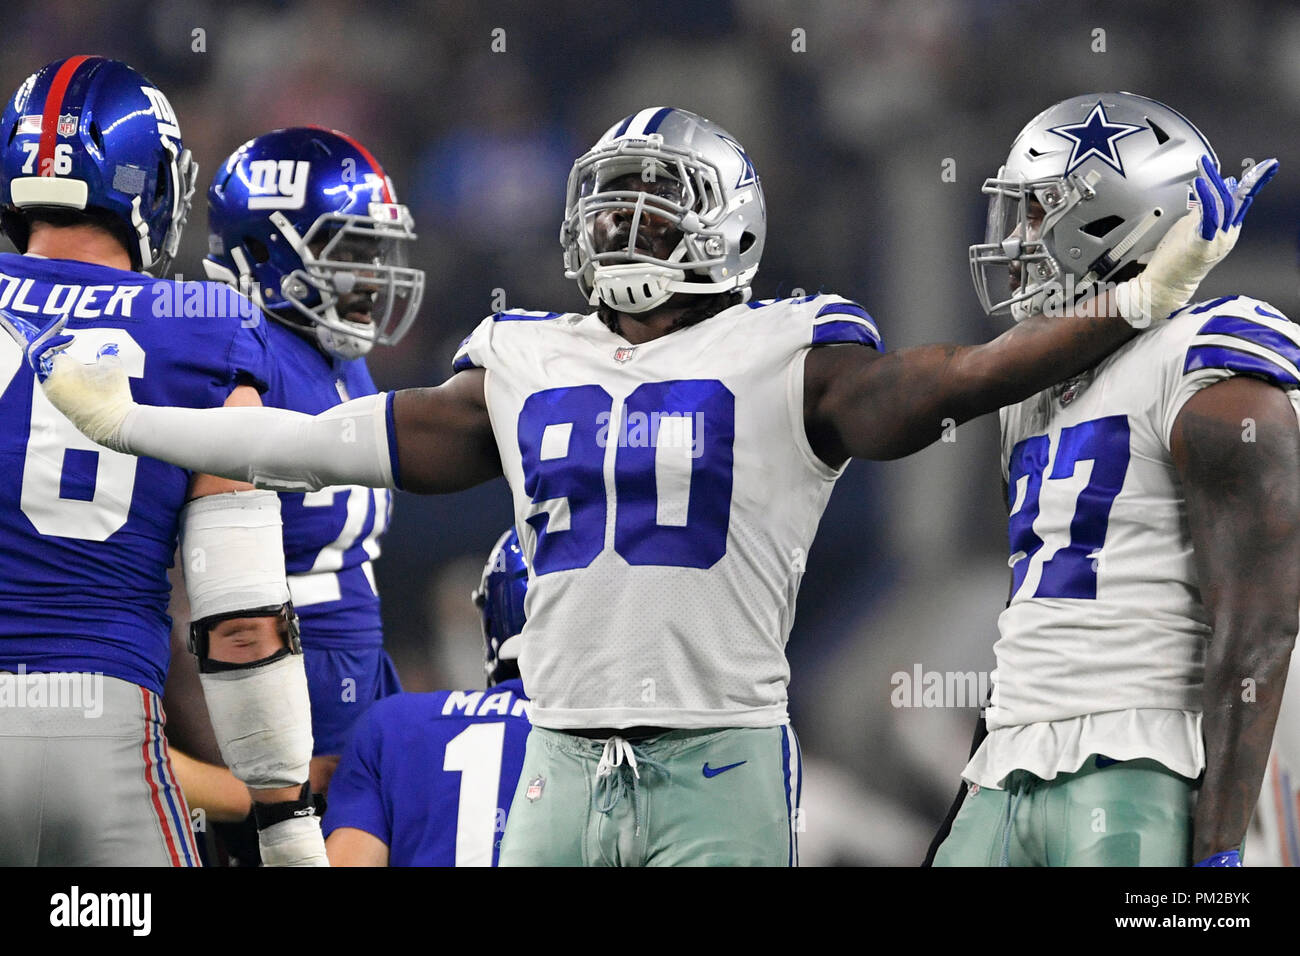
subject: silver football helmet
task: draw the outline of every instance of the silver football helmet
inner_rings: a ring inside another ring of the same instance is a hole
[[[703,117],[679,108],[645,108],[614,125],[575,163],[568,179],[565,215],[560,234],[567,278],[575,279],[590,305],[603,303],[624,313],[638,313],[656,308],[677,292],[708,294],[732,290],[746,292],[758,267],[765,240],[766,220],[764,197],[754,167],[742,146],[724,130]],[[668,258],[660,259],[637,247],[638,226],[646,213],[667,220],[682,236]],[[598,252],[594,243],[594,223],[598,214],[615,208],[632,211],[626,248]],[[611,183],[632,173],[662,186],[653,191],[611,188]]]
[[[1207,153],[1217,165],[1217,157],[1203,134],[1179,112],[1152,99],[1128,92],[1084,94],[1061,102],[1039,114],[1018,134],[998,175],[985,181],[982,191],[990,196],[985,242],[969,247],[971,274],[982,306],[990,314],[1009,310],[1017,321],[1058,304],[1072,304],[1085,289],[1099,282],[1129,278],[1132,263],[1144,264],[1165,234],[1197,200],[1192,184],[1199,173],[1198,158]]]

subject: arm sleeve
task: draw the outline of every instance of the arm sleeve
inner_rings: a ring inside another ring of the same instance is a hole
[[[322,823],[322,833],[327,837],[335,830],[342,827],[355,828],[371,834],[391,848],[392,841],[391,824],[383,796],[380,769],[382,742],[380,715],[388,709],[375,705],[358,720],[330,783],[327,812]]]
[[[266,392],[272,378],[272,360],[264,324],[265,320],[259,309],[237,291],[223,286],[218,286],[220,293],[228,297],[226,314],[238,319],[232,335],[227,358],[228,372],[227,380],[220,384],[226,393],[238,385],[250,384],[260,393]]]
[[[813,315],[810,345],[819,345],[851,343],[862,344],[881,352],[885,351],[882,338],[873,319],[861,305],[836,295],[819,295],[809,300],[809,305],[817,307]]]
[[[316,490],[329,485],[353,484],[374,487],[396,487],[396,439],[391,426],[393,392],[357,398],[314,416],[268,407],[233,407],[194,409],[140,405],[133,407],[122,427],[122,449],[133,454],[156,458],[195,471],[246,482],[271,490],[296,492]]]
[[[454,373],[474,368],[487,368],[489,363],[488,358],[491,352],[493,330],[496,319],[501,313],[486,317],[459,345],[453,358],[452,367]]]
[[[1191,309],[1186,319],[1196,319],[1195,331],[1176,355],[1177,364],[1167,369],[1167,381],[1160,425],[1163,444],[1168,448],[1173,426],[1181,409],[1192,396],[1202,389],[1236,375],[1246,375],[1259,378],[1290,392],[1300,389],[1300,329],[1274,308],[1256,300],[1235,296],[1210,301]]]

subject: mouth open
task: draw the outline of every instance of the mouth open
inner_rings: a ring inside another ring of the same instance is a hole
[[[338,315],[347,321],[358,324],[367,325],[372,324],[372,301],[370,295],[352,293],[340,298],[336,308]]]

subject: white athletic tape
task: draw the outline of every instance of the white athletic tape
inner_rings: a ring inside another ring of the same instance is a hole
[[[291,599],[286,581],[279,496],[272,491],[256,490],[213,495],[190,502],[183,510],[181,524],[181,556],[192,621],[253,608],[279,607]]]
[[[290,654],[271,663],[256,667],[199,674],[212,723],[224,761],[237,778],[253,789],[267,789],[301,785],[307,779],[313,747],[308,690],[302,654]]]

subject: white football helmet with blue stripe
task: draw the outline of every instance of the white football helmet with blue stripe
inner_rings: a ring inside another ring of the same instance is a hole
[[[565,216],[561,232],[567,278],[575,279],[591,305],[604,304],[621,312],[638,313],[659,307],[674,293],[709,294],[733,290],[746,291],[758,267],[765,240],[766,212],[760,181],[744,148],[730,135],[711,121],[685,110],[661,107],[643,109],[614,124],[574,165],[568,181]],[[660,259],[637,247],[638,224],[645,213],[665,219],[682,235],[669,257]],[[629,209],[633,216],[626,248],[598,252],[593,239],[595,216],[610,209]],[[644,181],[670,180],[681,188],[660,194],[610,188],[610,183],[629,174],[639,174]]]
[[[1120,92],[1085,94],[1062,101],[1039,114],[1019,133],[999,174],[985,181],[982,192],[991,196],[985,242],[970,247],[971,274],[981,303],[989,314],[1008,311],[1018,320],[1045,308],[1051,296],[1065,296],[1072,302],[1085,287],[1097,282],[1129,279],[1194,200],[1192,189],[1202,154],[1218,160],[1205,136],[1178,111],[1141,95]],[[1031,214],[1030,199],[1042,206],[1042,220]]]

